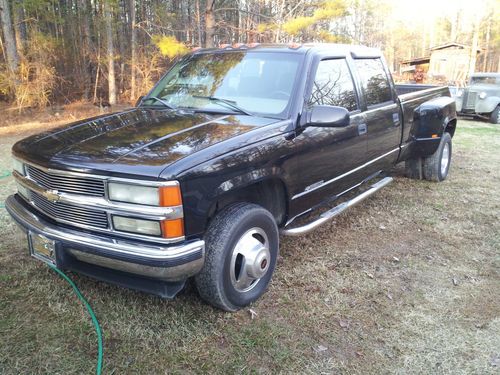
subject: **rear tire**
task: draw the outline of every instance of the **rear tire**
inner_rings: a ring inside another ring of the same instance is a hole
[[[497,106],[495,110],[491,113],[490,118],[490,122],[494,124],[500,124],[500,105],[498,106]]]
[[[206,248],[206,257],[204,266],[200,273],[194,277],[199,294],[203,300],[212,305],[226,311],[236,311],[256,300],[265,292],[272,277],[278,255],[279,243],[278,229],[274,218],[271,213],[258,205],[245,203],[239,203],[230,206],[217,214],[210,224],[205,236]]]
[[[423,176],[426,180],[439,182],[445,180],[448,174],[451,163],[452,147],[452,139],[450,133],[444,132],[441,138],[440,143],[435,153],[425,158],[423,162]]]

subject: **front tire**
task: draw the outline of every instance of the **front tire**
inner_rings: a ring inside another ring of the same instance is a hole
[[[278,229],[274,218],[271,213],[258,205],[245,203],[239,203],[228,207],[216,215],[210,224],[205,237],[206,247],[206,257],[204,266],[200,273],[194,278],[199,294],[203,300],[214,306],[227,311],[236,311],[256,300],[266,291],[275,269],[279,246],[279,238]]]
[[[500,124],[500,105],[498,105],[495,110],[491,113],[490,118],[490,122],[494,124]]]
[[[441,138],[440,144],[435,152],[431,155],[425,158],[423,164],[423,176],[426,180],[439,182],[445,180],[447,177],[451,163],[452,149],[452,139],[450,133],[444,132]]]

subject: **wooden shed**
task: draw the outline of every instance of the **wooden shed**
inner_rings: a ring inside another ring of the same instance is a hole
[[[473,57],[475,61],[471,62],[471,47],[469,46],[454,42],[441,45],[430,48],[431,53],[428,73],[428,77],[433,80],[456,83],[465,82],[468,74],[471,63],[474,67],[477,54],[481,50],[477,50]]]
[[[400,67],[400,73],[404,80],[420,83],[438,83],[458,85],[465,83],[469,72],[470,61],[471,57],[471,47],[460,43],[453,42],[429,48],[429,55],[402,61]],[[480,50],[476,50],[475,59]]]

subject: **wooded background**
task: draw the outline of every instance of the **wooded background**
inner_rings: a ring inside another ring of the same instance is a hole
[[[0,0],[0,17],[2,29],[0,44],[0,100],[12,103],[20,108],[83,100],[97,102],[135,101],[139,95],[146,93],[176,57],[197,46],[210,47],[226,43],[311,42],[335,42],[359,44],[378,47],[383,50],[391,68],[397,70],[399,61],[426,54],[429,48],[437,44],[455,41],[481,48],[475,71],[498,71],[500,60],[500,0],[452,1],[360,0],[116,0]]]

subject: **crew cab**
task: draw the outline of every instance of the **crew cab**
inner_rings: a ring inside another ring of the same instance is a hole
[[[5,207],[25,233],[30,254],[40,260],[105,281],[170,298],[182,289],[187,279],[193,277],[200,295],[208,303],[228,311],[238,310],[260,297],[269,285],[277,260],[280,235],[301,236],[311,231],[393,181],[387,173],[396,163],[405,162],[408,177],[442,182],[447,177],[451,163],[452,141],[457,122],[455,104],[446,87],[408,90],[400,96],[380,51],[369,47],[331,44],[275,45],[252,44],[197,50],[180,59],[134,108],[77,122],[21,140],[13,146],[14,174],[18,187],[17,193],[7,198]]]
[[[473,73],[470,78],[469,84],[466,88],[457,90],[456,100],[456,104],[459,115],[466,116],[476,117],[488,120],[494,124],[500,124],[500,73]]]

